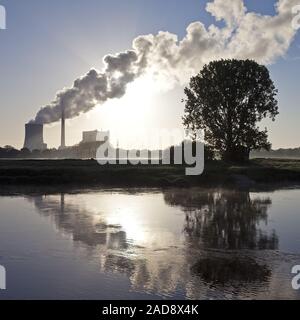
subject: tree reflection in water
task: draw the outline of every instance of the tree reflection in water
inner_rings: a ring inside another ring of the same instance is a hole
[[[234,257],[230,256],[228,257],[213,257],[201,259],[194,265],[192,266],[191,270],[195,275],[199,276],[207,283],[217,285],[224,285],[230,283],[231,285],[239,287],[243,283],[259,282],[260,283],[268,281],[271,275],[271,272],[267,266],[258,264],[255,260],[249,257]]]
[[[268,224],[268,211],[272,201],[268,198],[264,199],[258,198],[251,199],[249,192],[225,191],[204,191],[196,193],[192,190],[182,193],[178,190],[169,191],[165,193],[165,201],[172,206],[180,206],[186,215],[186,221],[184,231],[187,237],[187,241],[194,247],[201,246],[208,248],[229,249],[267,249],[274,250],[278,248],[278,238],[274,230],[268,235],[259,228],[260,223]]]

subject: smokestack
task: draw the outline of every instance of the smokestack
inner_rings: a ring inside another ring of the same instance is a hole
[[[65,140],[65,113],[63,108],[62,112],[61,125],[61,144],[60,148],[63,149],[66,147]]]
[[[43,125],[41,124],[27,123],[25,126],[25,137],[24,148],[26,148],[30,150],[30,151],[37,150],[43,150],[47,149],[47,145],[44,143],[43,136]]]

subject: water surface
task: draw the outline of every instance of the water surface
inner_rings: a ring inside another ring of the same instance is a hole
[[[0,263],[7,269],[7,291],[0,291],[0,299],[190,299],[300,299],[300,292],[292,289],[291,284],[292,277],[291,270],[293,265],[300,264],[300,213],[298,207],[300,195],[300,189],[283,190],[272,192],[254,192],[206,189],[169,189],[164,191],[154,190],[130,191],[114,190],[86,191],[50,195],[20,196],[0,196]]]

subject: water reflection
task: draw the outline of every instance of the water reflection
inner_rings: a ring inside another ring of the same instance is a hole
[[[42,196],[31,198],[40,215],[52,218],[59,231],[72,235],[72,240],[94,248],[99,254],[99,264],[101,272],[118,273],[125,274],[131,281],[132,289],[140,290],[165,296],[173,295],[176,291],[178,286],[187,282],[190,274],[180,238],[184,218],[179,216],[178,228],[169,234],[169,226],[165,225],[166,221],[153,219],[150,214],[138,211],[141,229],[137,236],[132,237],[132,231],[137,228],[123,219],[131,221],[130,214],[135,207],[146,210],[153,202],[152,196],[145,202],[145,195],[136,199],[145,203],[145,207],[141,207],[136,203],[128,202],[126,210],[121,209],[124,204],[115,202],[116,195],[105,194],[104,198],[96,194],[84,195],[85,202],[81,197],[61,194],[60,196]],[[111,196],[111,201],[103,204],[104,199]],[[121,197],[124,202],[129,195],[125,195],[125,198]],[[158,230],[156,224],[163,224]],[[159,211],[158,217],[164,212]],[[155,198],[161,196],[156,193]],[[111,221],[117,221],[113,225]],[[145,221],[148,217],[150,221]]]
[[[178,190],[165,192],[164,198],[167,203],[173,206],[180,206],[186,215],[186,222],[184,230],[191,245],[196,246],[203,245],[206,247],[225,249],[269,249],[274,250],[278,248],[278,238],[274,230],[270,235],[264,232],[258,227],[262,224],[267,224],[268,220],[268,210],[271,205],[271,198],[262,199],[258,198],[251,199],[249,192],[225,191],[212,192],[210,191],[204,191],[196,193],[191,190],[184,193]]]
[[[161,193],[128,194],[98,193],[80,195],[41,196],[32,198],[36,208],[41,215],[51,217],[60,232],[72,235],[73,241],[95,249],[98,254],[100,272],[121,273],[129,278],[133,290],[140,290],[165,296],[174,296],[182,291],[184,296],[192,299],[223,298],[228,294],[243,297],[251,297],[267,290],[270,285],[275,286],[272,279],[273,263],[265,252],[277,250],[279,241],[275,231],[267,232],[263,227],[268,224],[268,212],[272,203],[270,198],[251,197],[250,193],[224,190],[169,189]]]
[[[258,282],[260,285],[264,282],[268,282],[271,276],[271,272],[269,268],[265,265],[261,265],[256,262],[253,258],[245,257],[213,257],[201,259],[190,269],[194,274],[199,276],[206,282],[210,284],[217,285],[224,285],[228,283],[237,287],[240,287],[241,283],[247,283]]]
[[[42,215],[49,216],[54,219],[55,224],[60,231],[72,234],[72,238],[75,242],[79,241],[89,246],[94,246],[103,245],[109,249],[124,250],[128,248],[128,242],[126,238],[126,232],[122,231],[120,225],[107,223],[102,215],[88,210],[88,208],[82,206],[77,203],[69,202],[66,203],[65,198],[65,194],[61,194],[60,197],[54,196],[39,196],[33,198],[35,206]]]

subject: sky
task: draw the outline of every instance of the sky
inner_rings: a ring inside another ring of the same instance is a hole
[[[186,29],[193,21],[201,21],[207,27],[213,23],[222,28],[225,21],[217,21],[205,9],[208,1],[202,0],[73,0],[0,0],[0,4],[6,8],[7,30],[0,30],[0,146],[9,145],[22,148],[24,140],[24,124],[33,119],[39,109],[54,100],[56,93],[66,87],[71,87],[75,79],[87,73],[91,68],[102,69],[104,55],[113,54],[132,48],[132,40],[141,35],[156,34],[160,31],[167,31],[177,35],[180,40],[186,35]],[[112,143],[120,142],[125,147],[134,147],[139,132],[144,131],[144,141],[147,133],[156,128],[171,129],[181,127],[184,105],[180,100],[184,97],[183,90],[185,85],[183,81],[168,86],[168,78],[162,82],[145,75],[130,83],[126,92],[120,99],[109,100],[90,111],[67,121],[66,141],[68,146],[80,142],[83,130],[105,129],[113,132]],[[281,57],[277,57],[268,67],[279,93],[279,115],[274,123],[267,121],[262,124],[268,127],[270,140],[275,148],[300,146],[300,134],[298,122],[300,118],[300,95],[298,75],[300,74],[300,37],[299,31],[289,48]],[[245,5],[249,11],[272,16],[276,14],[274,8],[275,0],[244,0]],[[45,126],[44,141],[51,147],[58,147],[60,143],[60,124],[56,122]]]

